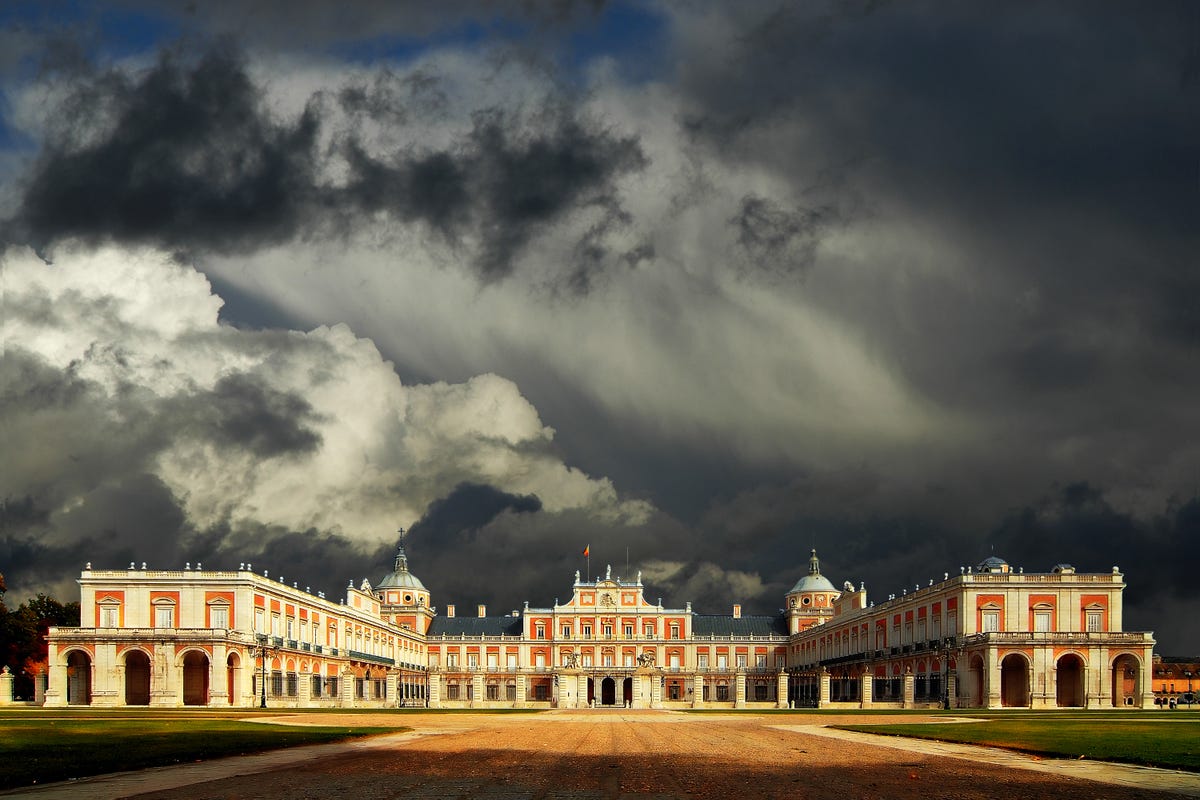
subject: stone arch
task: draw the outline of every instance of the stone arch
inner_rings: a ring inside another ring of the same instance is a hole
[[[1056,706],[1061,707],[1071,707],[1080,708],[1086,706],[1085,678],[1086,665],[1082,657],[1075,653],[1066,653],[1059,658],[1056,664]]]
[[[1122,653],[1113,660],[1111,669],[1112,691],[1112,702],[1114,707],[1142,707],[1142,694],[1143,672],[1141,660],[1135,655],[1131,653]]]
[[[204,650],[190,649],[184,652],[182,656],[183,678],[183,705],[190,705],[199,706],[208,705],[210,665],[209,655]]]
[[[74,649],[66,653],[67,685],[67,705],[90,705],[92,698],[92,660],[89,653],[81,649]]]
[[[611,677],[605,677],[601,683],[601,704],[610,706],[616,704],[616,681]]]
[[[124,655],[124,670],[125,674],[124,701],[126,705],[150,705],[151,675],[151,657],[144,651],[137,648],[130,648]]]
[[[1017,653],[1010,653],[1003,658],[1000,665],[1000,685],[1001,705],[1005,707],[1029,707],[1030,703],[1029,670],[1029,662],[1023,654]]]

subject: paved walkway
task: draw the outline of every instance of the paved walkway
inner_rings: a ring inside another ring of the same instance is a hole
[[[1049,758],[992,747],[880,735],[813,726],[778,725],[772,727],[879,747],[884,747],[927,755],[964,759],[979,763],[1030,770],[1114,785],[1176,793],[1191,797],[1200,797],[1200,773],[1097,761]]]

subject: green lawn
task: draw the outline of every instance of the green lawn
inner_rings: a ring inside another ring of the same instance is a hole
[[[1200,771],[1200,714],[1140,712],[1007,712],[980,714],[973,712],[958,715],[979,718],[979,722],[952,724],[838,725],[843,729],[880,734],[993,746],[1049,756],[1122,762],[1196,771]]]
[[[406,730],[405,726],[377,727],[353,726],[324,727],[280,725],[241,721],[246,715],[159,712],[95,712],[72,710],[67,711],[0,714],[0,790],[111,772],[182,763],[298,745],[325,743],[361,736]]]

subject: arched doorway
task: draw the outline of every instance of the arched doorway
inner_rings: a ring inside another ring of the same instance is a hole
[[[74,650],[68,655],[67,664],[67,704],[72,705],[90,705],[92,684],[91,677],[92,666],[90,657],[87,653],[79,650]]]
[[[1001,704],[1005,707],[1026,707],[1030,706],[1029,695],[1028,663],[1023,656],[1016,654],[1010,654],[1001,661]]]
[[[632,706],[633,694],[633,680],[631,677],[627,677],[623,680],[622,691],[622,700],[624,704]]]
[[[1067,654],[1058,659],[1056,673],[1056,706],[1061,707],[1082,707],[1086,705],[1084,685],[1084,664],[1080,656],[1073,654]]]
[[[125,656],[125,705],[150,705],[150,688],[151,670],[150,659],[143,651],[134,649],[127,652]]]
[[[1142,707],[1140,690],[1141,676],[1140,664],[1137,658],[1130,654],[1123,654],[1114,660],[1112,668],[1112,702],[1115,707]]]
[[[183,664],[183,705],[207,705],[208,701],[209,681],[209,659],[205,653],[197,650],[190,650],[184,655]]]
[[[236,703],[235,699],[238,695],[237,691],[240,687],[240,659],[238,653],[230,653],[227,658],[226,669],[226,688],[228,703],[232,705]]]
[[[601,683],[601,704],[611,706],[616,704],[615,680],[611,677],[605,677]]]
[[[593,678],[589,677],[587,680],[587,702],[588,706],[594,706],[595,702],[595,682]]]
[[[967,707],[981,707],[985,705],[983,698],[983,684],[984,666],[982,656],[974,655],[970,658],[967,672],[965,692],[967,700]]]

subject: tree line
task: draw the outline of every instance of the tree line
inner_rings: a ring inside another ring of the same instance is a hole
[[[4,576],[0,572],[0,668],[8,666],[14,676],[14,697],[31,699],[34,695],[34,676],[47,670],[48,648],[46,637],[50,626],[78,626],[80,622],[80,604],[76,602],[63,604],[41,592],[10,612],[4,601],[6,590]]]

